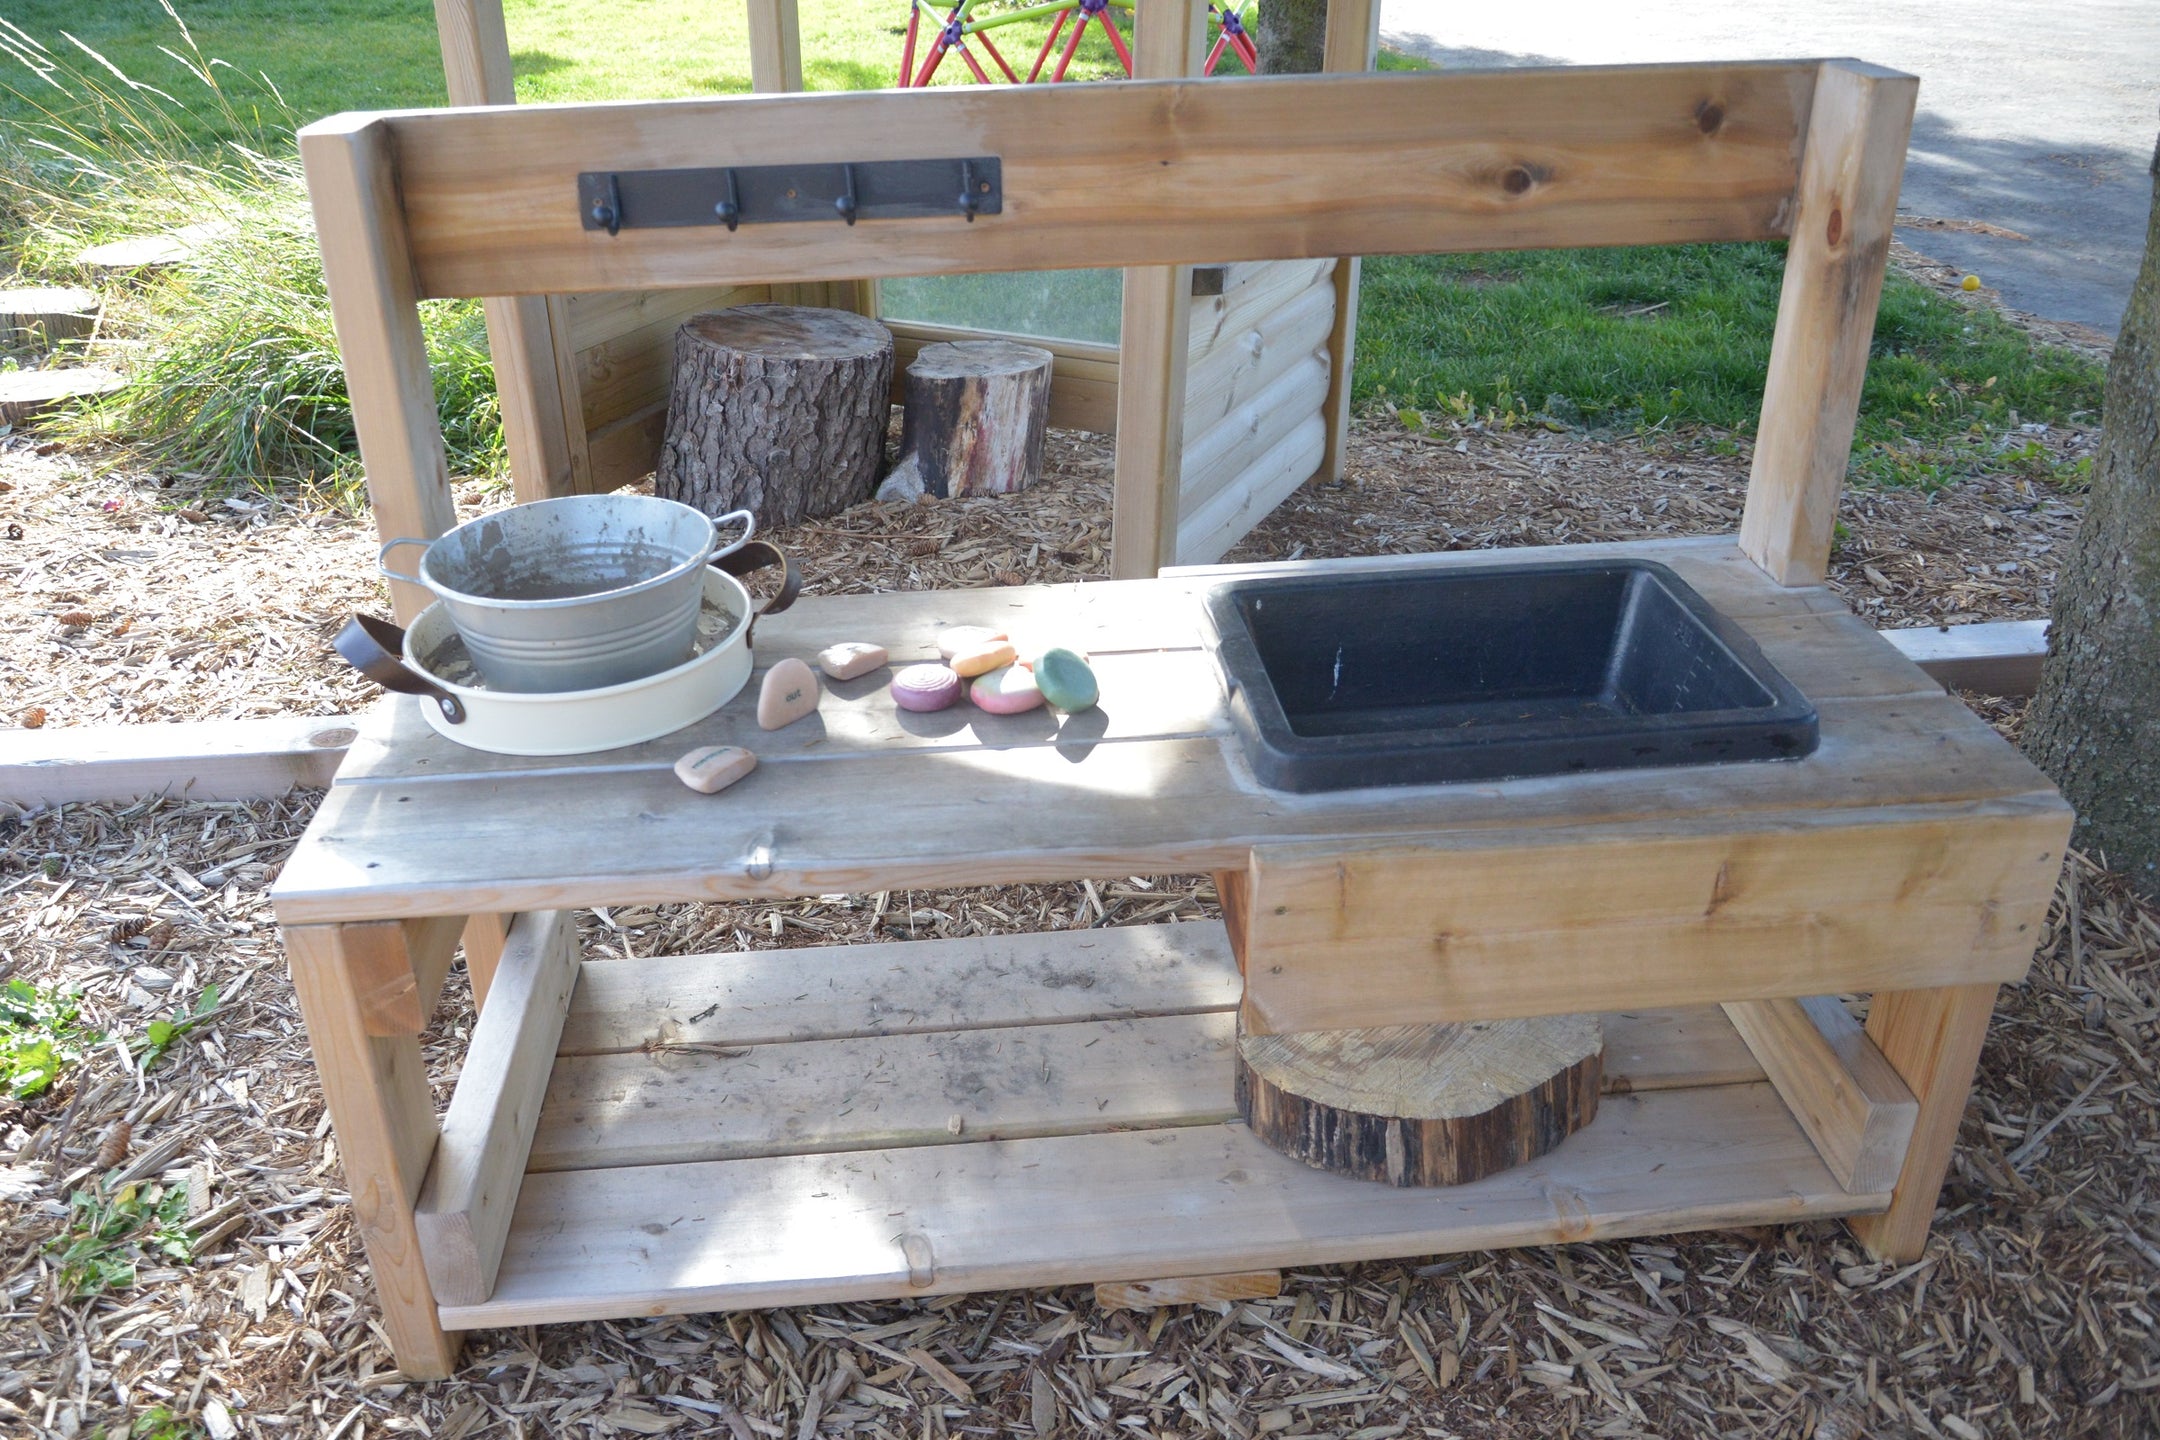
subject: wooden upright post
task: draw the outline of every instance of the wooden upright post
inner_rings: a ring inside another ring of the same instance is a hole
[[[357,938],[387,927],[286,926],[283,936],[361,1237],[367,1251],[388,1335],[401,1373],[413,1380],[445,1379],[455,1367],[460,1338],[442,1330],[419,1244],[414,1208],[437,1140],[438,1126],[418,1037],[368,1035],[354,975],[367,968],[367,957],[351,953]]]
[[[483,303],[516,500],[521,502],[572,493],[579,488],[574,478],[568,415],[558,366],[556,327],[568,321],[553,297],[488,297]],[[458,106],[501,105],[516,103],[502,0],[434,0],[449,101]]]
[[[1917,78],[1856,61],[1836,60],[1820,66],[1804,148],[1780,302],[1740,539],[1741,548],[1782,585],[1816,584],[1825,577],[1882,285],[1918,85]],[[1706,143],[1716,143],[1717,125],[1705,109]]]
[[[1113,504],[1112,573],[1115,578],[1147,578],[1175,560],[1190,327],[1191,265],[1129,267],[1124,270]],[[1135,11],[1134,78],[1180,78],[1196,72],[1203,54],[1205,8],[1196,0],[1152,0]]]
[[[1865,1032],[1911,1090],[1921,1106],[1888,1212],[1881,1215],[1857,1216],[1848,1221],[1855,1234],[1876,1258],[1900,1264],[1921,1257],[1967,1101],[1998,989],[1993,983],[1897,992],[1877,992],[1872,999]]]
[[[364,116],[348,116],[341,128],[309,127],[300,144],[369,495],[380,538],[434,538],[455,523],[442,437],[418,310],[418,295],[386,127]],[[399,623],[408,625],[434,597],[421,586],[392,582],[392,600]]]
[[[752,86],[757,93],[798,92],[804,88],[797,7],[796,0],[747,0]]]
[[[1350,418],[1351,388],[1362,260],[1355,256],[1338,257],[1334,274],[1335,318],[1327,344],[1329,359],[1328,393],[1321,412],[1326,428],[1325,452],[1316,478],[1326,484],[1341,480]],[[1327,9],[1323,71],[1359,73],[1371,70],[1377,61],[1379,0],[1331,0]]]

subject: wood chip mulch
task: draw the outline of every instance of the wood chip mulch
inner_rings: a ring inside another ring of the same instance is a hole
[[[0,977],[79,992],[83,1026],[106,1037],[49,1092],[0,1110],[0,1435],[79,1437],[168,1408],[187,1437],[427,1437],[1115,1435],[1572,1436],[2146,1436],[2160,1432],[2160,918],[2093,861],[2067,868],[2032,978],[2004,992],[1929,1253],[1914,1266],[1872,1265],[1836,1223],[1489,1253],[1291,1273],[1281,1299],[1141,1314],[1103,1314],[1084,1288],[479,1333],[451,1382],[404,1384],[385,1347],[265,894],[317,797],[80,807],[0,818]],[[0,552],[19,618],[0,638],[1,718],[39,705],[54,724],[349,709],[364,693],[322,655],[342,614],[373,596],[368,535],[354,520],[281,500],[264,516],[227,519],[144,478],[83,479],[66,460],[0,451],[0,524],[24,527]],[[1345,485],[1300,493],[1231,557],[1347,554],[1731,530],[1747,460],[1705,436],[1646,443],[1470,428],[1421,435],[1382,420],[1360,428]],[[1093,437],[1057,435],[1051,479],[1021,498],[855,509],[782,536],[823,591],[1084,578],[1107,568],[1108,448]],[[1852,494],[1835,583],[1882,626],[2039,616],[2076,503],[2033,482],[1994,478],[1937,494]],[[1138,877],[1123,882],[602,911],[585,922],[592,954],[711,951],[1197,919],[1216,912],[1204,877]],[[181,1197],[191,1254],[137,1253],[134,1282],[76,1299],[60,1283],[71,1196],[128,1184]],[[455,985],[429,1044],[444,1099],[472,1010]],[[138,1040],[213,984],[217,1007],[148,1066]],[[160,645],[128,647],[124,616],[141,615]],[[207,645],[163,667],[159,649],[193,635]],[[254,602],[241,630],[224,630],[242,593]],[[2017,706],[1975,702],[2013,731]]]

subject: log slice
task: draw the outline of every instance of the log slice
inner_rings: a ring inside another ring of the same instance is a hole
[[[985,340],[926,344],[907,368],[901,454],[914,456],[927,492],[941,497],[1012,493],[1030,487],[1041,474],[1054,355],[1048,349],[1011,341]]]
[[[739,508],[753,511],[761,528],[793,525],[867,499],[881,467],[890,406],[894,354],[892,334],[875,320],[837,309],[757,304],[697,315],[677,330],[666,432],[655,479],[655,493],[717,515]]]
[[[1601,1023],[1593,1014],[1239,1037],[1235,1102],[1255,1134],[1275,1150],[1332,1173],[1408,1187],[1463,1184],[1541,1156],[1596,1117],[1605,1049]]]

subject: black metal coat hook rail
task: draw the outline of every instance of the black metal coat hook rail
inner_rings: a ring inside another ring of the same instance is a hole
[[[743,224],[841,220],[853,226],[858,220],[955,216],[970,221],[1002,210],[1001,162],[997,156],[938,159],[582,173],[578,179],[578,201],[583,229],[616,235],[623,229],[722,225],[731,232]]]

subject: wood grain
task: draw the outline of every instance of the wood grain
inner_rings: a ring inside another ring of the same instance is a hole
[[[1840,1183],[1857,1192],[1878,1192],[1895,1184],[1917,1119],[1918,1105],[1908,1087],[1834,996],[1727,1002],[1723,1009]]]
[[[1855,61],[1824,61],[1814,90],[1761,417],[1741,528],[1741,546],[1781,584],[1816,583],[1825,576],[1892,233],[1918,84],[1916,78]]]
[[[1255,846],[1244,1009],[1248,1033],[1293,1032],[1897,988],[2022,977],[2040,936],[2067,837],[2068,811],[2052,795],[1982,804],[1958,815],[1790,816],[1758,829],[1705,819],[1674,824],[1663,834],[1565,831],[1450,836],[1409,844]]]
[[[444,1324],[467,1328],[1161,1277],[1178,1273],[1221,1273],[1650,1234],[1713,1226],[1772,1224],[1878,1209],[1888,1197],[1853,1197],[1835,1183],[1767,1083],[1609,1097],[1597,1123],[1547,1157],[1437,1197],[1323,1174],[1275,1155],[1238,1124],[1122,1132],[982,1144],[530,1175],[494,1295],[485,1305],[442,1307]],[[901,1237],[918,1251],[912,1268]]]
[[[526,914],[511,928],[490,998],[475,1027],[416,1210],[415,1223],[432,1291],[440,1303],[477,1304],[489,1296],[517,1202],[565,1010],[579,970],[574,917],[561,911]]]
[[[1449,250],[1778,238],[1786,234],[1817,64],[1785,62],[1370,76],[1267,77],[1249,82],[1131,81],[1076,87],[949,87],[897,96],[873,93],[733,97],[677,102],[402,113],[323,126],[379,125],[395,132],[414,258],[428,295],[526,293],[1088,266],[1109,255],[1137,265]],[[970,225],[957,220],[746,227],[717,245],[704,229],[585,232],[572,197],[579,171],[901,158],[994,153],[1002,160],[1005,212]],[[1117,134],[1118,146],[1083,145],[1075,137]]]
[[[365,1244],[386,1331],[402,1373],[413,1380],[445,1379],[455,1366],[459,1343],[439,1325],[414,1223],[413,1209],[438,1133],[424,1058],[415,1037],[374,1037],[366,1033],[357,976],[338,926],[287,926],[283,932],[295,993],[300,1005],[351,1196],[355,1224]]]
[[[1853,1222],[1854,1233],[1876,1258],[1903,1264],[1921,1257],[1963,1116],[1998,989],[1993,984],[1972,984],[1875,994],[1872,1000],[1865,1033],[1919,1099],[1920,1111],[1889,1210]]]
[[[1271,1269],[1220,1275],[1209,1275],[1099,1283],[1094,1288],[1095,1305],[1105,1311],[1142,1311],[1181,1305],[1218,1305],[1235,1300],[1273,1297],[1281,1293],[1282,1272]]]

